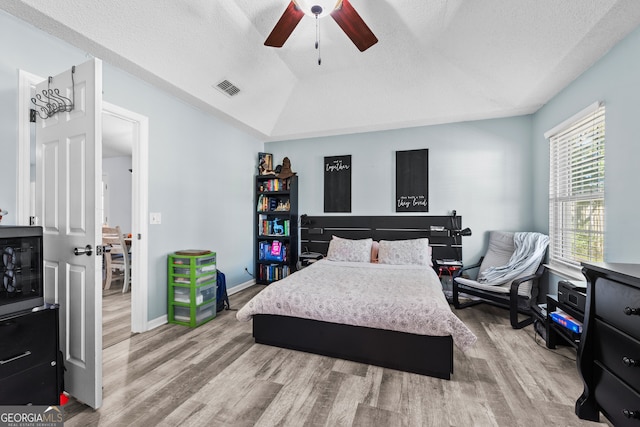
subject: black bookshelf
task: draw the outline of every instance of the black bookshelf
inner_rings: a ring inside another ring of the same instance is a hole
[[[254,255],[256,283],[265,285],[281,279],[294,272],[296,268],[298,257],[298,181],[297,175],[285,178],[279,178],[275,175],[258,175],[255,180]]]

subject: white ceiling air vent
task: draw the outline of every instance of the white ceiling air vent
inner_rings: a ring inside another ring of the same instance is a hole
[[[230,97],[237,95],[240,91],[240,89],[236,86],[227,80],[225,79],[217,84],[215,87]]]

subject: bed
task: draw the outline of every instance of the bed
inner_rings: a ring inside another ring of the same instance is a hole
[[[336,257],[329,246],[327,259],[315,263],[265,288],[236,313],[239,321],[253,320],[253,333],[256,343],[277,346],[446,379],[450,379],[453,369],[453,345],[466,352],[477,338],[453,313],[442,292],[440,281],[430,264],[431,256],[425,251],[405,250],[404,257],[411,253],[418,254],[420,259],[409,263],[373,263],[363,255],[356,261],[343,252]],[[393,256],[387,248],[401,245],[428,245],[427,237],[390,242],[380,241],[380,256]],[[342,245],[360,245],[369,239],[343,239]],[[332,238],[339,237],[330,232]]]

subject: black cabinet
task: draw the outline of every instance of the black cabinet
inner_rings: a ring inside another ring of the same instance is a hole
[[[578,367],[584,383],[584,391],[576,403],[576,413],[580,418],[598,421],[600,411],[616,426],[640,426],[640,265],[632,264],[592,263],[583,263],[583,272],[588,281],[584,328],[578,354]]]
[[[43,405],[58,405],[60,394],[62,390],[63,372],[59,349],[58,307],[34,312],[29,311],[12,314],[0,318],[0,405],[22,405],[26,404]]]
[[[285,277],[295,271],[298,258],[298,175],[283,178],[279,178],[275,175],[257,175],[255,182],[256,205],[254,234],[255,238],[255,276],[257,284],[267,284]]]

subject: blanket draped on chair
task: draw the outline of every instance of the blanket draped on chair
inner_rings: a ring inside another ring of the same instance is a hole
[[[478,274],[477,282],[495,285],[500,285],[511,281],[519,277],[525,271],[533,265],[539,265],[544,255],[549,242],[549,237],[543,234],[534,232],[516,232],[514,235],[514,242],[515,250],[508,263],[502,266],[490,267]]]

